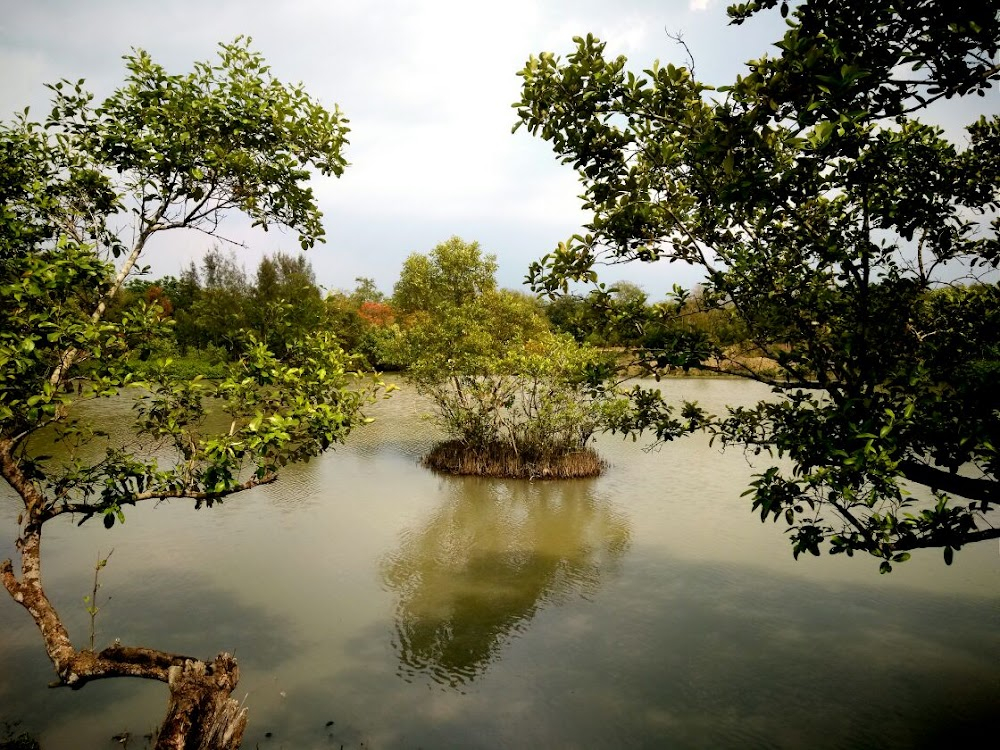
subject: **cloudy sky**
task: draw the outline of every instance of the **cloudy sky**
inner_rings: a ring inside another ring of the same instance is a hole
[[[227,0],[174,0],[158,3],[129,0],[1,0],[0,5],[0,117],[29,105],[41,112],[46,101],[44,82],[83,77],[98,97],[108,94],[124,77],[121,56],[134,46],[145,49],[171,72],[186,72],[192,61],[212,58],[217,43],[248,34],[282,81],[302,81],[313,96],[328,105],[338,104],[351,121],[348,171],[341,179],[320,179],[313,184],[325,216],[327,243],[309,252],[320,283],[329,289],[352,288],[356,276],[372,276],[383,290],[390,292],[405,256],[426,251],[453,234],[475,241],[498,256],[502,286],[520,286],[529,264],[579,229],[585,218],[579,209],[579,187],[572,169],[558,164],[547,145],[523,132],[511,134],[520,79],[515,75],[532,52],[569,53],[572,37],[590,32],[607,41],[611,54],[625,54],[638,71],[655,60],[683,63],[686,55],[666,34],[682,33],[694,56],[698,78],[718,86],[732,80],[745,60],[761,55],[782,31],[776,13],[739,28],[726,25],[725,0],[422,0]],[[206,250],[205,237],[193,233],[161,243],[147,260],[155,274],[173,273]],[[675,282],[690,284],[698,278],[676,264],[613,269],[607,279],[630,278],[658,297]],[[235,223],[228,232],[250,245],[244,261],[252,271],[262,252],[297,249],[293,236],[257,233]],[[975,106],[999,111],[997,94]]]

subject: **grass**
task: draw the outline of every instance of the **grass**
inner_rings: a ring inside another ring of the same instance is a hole
[[[608,465],[591,448],[541,457],[531,457],[517,452],[508,444],[494,444],[486,448],[474,448],[455,440],[437,444],[421,461],[424,466],[443,473],[501,478],[546,479],[561,479],[594,477],[600,475]]]

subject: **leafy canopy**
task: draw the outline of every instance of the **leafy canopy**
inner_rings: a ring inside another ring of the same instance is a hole
[[[308,183],[312,174],[341,174],[347,121],[309,97],[300,87],[281,84],[243,38],[220,47],[218,61],[197,63],[189,74],[170,75],[141,50],[125,57],[128,74],[125,84],[97,106],[81,81],[52,84],[52,110],[43,124],[31,121],[27,110],[0,128],[0,474],[23,504],[19,525],[20,577],[9,559],[0,563],[0,583],[35,619],[61,683],[78,687],[90,680],[127,674],[169,682],[172,698],[157,746],[201,746],[220,729],[238,745],[246,713],[227,697],[239,678],[234,659],[223,654],[209,665],[189,658],[116,644],[98,653],[76,649],[40,582],[41,540],[44,523],[69,513],[83,522],[99,516],[107,527],[124,520],[124,507],[148,500],[186,498],[201,506],[274,479],[284,463],[309,459],[341,441],[365,419],[361,411],[379,385],[357,383],[350,362],[328,332],[313,330],[282,342],[281,359],[253,336],[220,382],[175,376],[163,365],[140,381],[136,368],[164,336],[170,321],[160,303],[162,289],[117,310],[122,288],[154,236],[168,230],[193,229],[216,237],[227,214],[241,212],[261,227],[282,226],[297,234],[303,249],[323,240],[321,216]],[[78,402],[117,396],[132,433],[114,440],[83,417]],[[305,287],[304,268],[290,263],[274,272],[274,283]],[[43,430],[54,431],[60,455],[40,455],[32,436]],[[224,264],[214,263],[206,272],[220,288],[235,279]],[[173,290],[191,300],[197,284],[176,283]]]
[[[407,376],[436,406],[436,420],[449,437],[471,454],[496,457],[511,452],[541,474],[548,470],[551,461],[585,448],[593,434],[607,427],[618,405],[614,392],[593,386],[610,371],[605,354],[578,344],[570,336],[552,334],[536,298],[496,287],[494,257],[482,255],[478,245],[453,238],[426,254],[409,257],[396,287],[395,300],[406,309],[406,295],[415,289],[435,290],[413,314],[402,336],[408,364]]]
[[[296,231],[304,248],[323,238],[320,214],[307,183],[311,171],[340,174],[346,163],[341,155],[346,127],[338,112],[326,110],[301,90],[278,82],[245,38],[221,47],[217,63],[198,63],[188,75],[169,75],[140,50],[126,58],[129,75],[125,85],[96,107],[80,82],[53,84],[53,108],[44,127],[27,120],[27,112],[0,129],[6,207],[0,231],[6,249],[0,282],[0,451],[4,478],[24,497],[32,524],[65,512],[121,518],[120,506],[147,497],[187,496],[207,500],[271,479],[279,465],[315,455],[341,439],[360,421],[367,390],[346,388],[349,362],[328,334],[300,331],[296,341],[282,341],[282,361],[254,340],[228,378],[217,384],[168,378],[143,384],[146,392],[135,402],[137,444],[131,449],[109,445],[106,458],[95,464],[32,456],[27,438],[40,428],[53,426],[73,445],[93,438],[92,432],[71,418],[74,399],[112,395],[135,381],[134,360],[167,325],[159,306],[144,301],[110,318],[106,308],[155,232],[191,227],[214,235],[227,211],[240,210],[262,225],[284,225]],[[280,294],[277,287],[311,285],[307,265],[280,255],[262,268],[261,307]],[[232,286],[228,266],[218,254],[205,263],[207,287]],[[206,397],[228,416],[228,431],[215,435],[206,425]],[[153,446],[173,448],[177,458],[164,461],[148,452]],[[29,167],[18,172],[14,159],[25,160]],[[124,257],[117,269],[108,261],[111,256]]]
[[[456,236],[438,245],[428,254],[413,253],[405,261],[393,293],[393,304],[401,314],[432,313],[446,307],[457,307],[483,293],[497,288],[496,279],[497,264],[495,255],[484,255],[477,242],[467,243]]]
[[[597,263],[679,261],[704,270],[703,303],[734,312],[748,336],[742,351],[714,338],[711,333],[647,339],[649,367],[729,361],[727,369],[770,384],[781,397],[711,419],[677,420],[655,394],[636,392],[634,426],[667,440],[696,425],[708,424],[718,440],[790,460],[766,469],[748,491],[760,516],[786,522],[795,553],[866,551],[882,559],[883,573],[918,547],[942,547],[947,562],[963,544],[1000,536],[992,521],[998,498],[1000,403],[993,387],[1000,350],[995,318],[1000,300],[990,273],[999,260],[1000,118],[983,117],[968,126],[964,146],[915,117],[938,99],[984,93],[999,78],[1000,25],[993,2],[923,0],[913,3],[808,1],[779,7],[789,25],[774,54],[752,60],[732,85],[715,88],[698,81],[687,67],[657,63],[638,74],[627,69],[625,57],[605,58],[604,44],[592,36],[576,38],[576,48],[565,60],[544,52],[525,66],[518,124],[551,143],[556,153],[579,172],[590,219],[586,234],[572,238],[531,268],[529,278],[536,288],[555,295],[573,280],[595,280]],[[737,24],[780,3],[767,0],[732,7],[729,12]],[[659,310],[664,322],[681,312],[689,297],[680,289],[675,303]],[[918,501],[908,490],[914,482],[931,490]]]

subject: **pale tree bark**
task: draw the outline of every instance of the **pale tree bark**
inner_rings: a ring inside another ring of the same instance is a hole
[[[151,649],[113,645],[98,652],[75,648],[57,612],[41,586],[41,526],[28,522],[18,543],[21,560],[20,578],[15,574],[12,561],[8,559],[0,563],[0,580],[12,598],[27,610],[41,633],[46,650],[59,678],[58,684],[78,689],[93,680],[127,676],[157,680],[168,684],[169,696],[167,713],[159,732],[156,750],[236,750],[240,745],[247,721],[247,710],[231,697],[239,678],[239,670],[235,658],[224,652],[210,662]]]
[[[235,658],[225,652],[209,662],[194,658],[151,649],[113,645],[100,651],[76,649],[54,606],[43,589],[41,571],[42,524],[53,517],[43,496],[23,472],[14,457],[11,443],[0,439],[0,474],[23,500],[25,508],[21,535],[17,541],[20,563],[19,577],[10,558],[0,562],[0,581],[13,599],[27,610],[41,634],[47,654],[59,678],[57,685],[79,689],[89,681],[118,677],[134,677],[157,680],[167,684],[169,689],[168,710],[157,739],[156,750],[234,750],[239,747],[247,721],[247,710],[231,697],[240,676]]]
[[[97,323],[102,319],[107,309],[109,301],[120,291],[142,253],[149,238],[153,233],[164,228],[157,226],[165,210],[165,206],[161,206],[151,219],[144,222],[145,228],[135,244],[118,270],[110,289],[101,296],[95,309],[91,316],[91,321]],[[58,385],[76,360],[79,354],[77,349],[70,347],[62,353],[59,364],[55,367],[49,378],[49,382],[53,385]]]

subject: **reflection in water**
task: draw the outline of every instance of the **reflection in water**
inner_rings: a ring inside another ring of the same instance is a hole
[[[668,444],[660,453],[644,453],[630,442],[601,437],[600,449],[613,467],[597,480],[552,484],[439,478],[419,466],[416,458],[438,438],[420,415],[428,410],[409,389],[373,406],[374,423],[332,453],[230,503],[197,514],[180,503],[131,508],[125,525],[76,527],[70,519],[50,530],[45,563],[45,584],[77,635],[90,627],[81,599],[91,589],[98,550],[117,549],[100,582],[111,599],[98,617],[98,637],[209,656],[223,649],[237,651],[251,715],[246,748],[471,748],[744,748],[965,747],[995,728],[1000,696],[1000,557],[994,544],[970,545],[947,567],[937,555],[919,556],[883,577],[870,560],[828,557],[793,560],[779,527],[759,523],[740,498],[752,471],[739,451],[719,455],[699,437]],[[53,673],[31,618],[5,594],[0,597],[0,723],[16,720],[48,750],[113,747],[108,738],[126,729],[139,737],[163,717],[164,685],[111,679],[66,692],[45,688]],[[760,385],[733,379],[677,379],[659,384],[671,400],[692,399],[718,414],[724,403],[756,403]],[[0,559],[15,552],[17,505],[0,482]],[[110,401],[92,404],[94,415],[113,433],[118,423]]]
[[[449,478],[451,492],[445,502],[420,530],[405,534],[400,549],[383,561],[383,580],[398,596],[395,646],[400,661],[399,674],[409,681],[418,674],[426,674],[439,683],[455,687],[470,682],[488,668],[512,634],[522,631],[540,608],[574,594],[589,598],[615,568],[629,544],[629,524],[610,502],[593,497],[594,480],[541,483]]]

